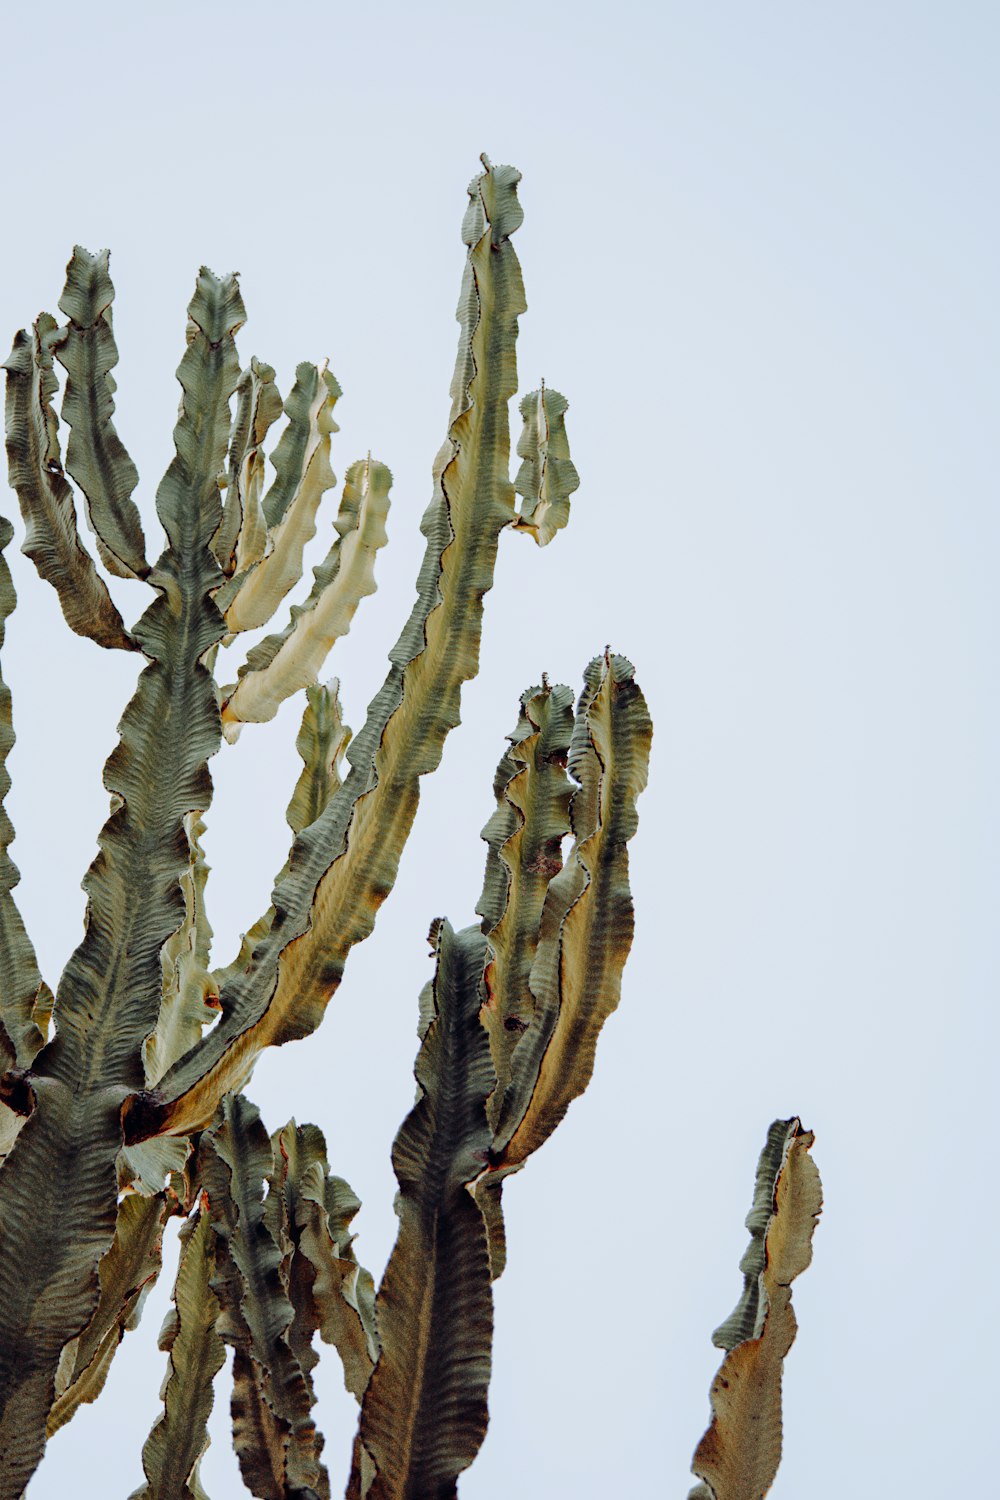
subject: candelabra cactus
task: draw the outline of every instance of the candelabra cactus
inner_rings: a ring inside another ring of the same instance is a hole
[[[577,477],[567,447],[564,398],[545,386],[522,399],[521,469],[511,483],[508,405],[516,390],[515,339],[525,297],[511,236],[521,223],[516,171],[486,161],[469,188],[458,351],[447,436],[436,460],[416,599],[362,728],[352,737],[322,666],[374,582],[389,506],[390,470],[370,456],[348,468],[331,544],[308,594],[223,683],[219,657],[246,631],[269,623],[299,579],[322,499],[335,482],[329,461],[339,385],[325,365],[301,364],[283,402],[270,367],[254,359],[241,374],[234,339],[245,315],[236,279],[201,270],[189,308],[174,456],[155,497],[166,548],[151,567],[133,493],[139,477],[113,425],[115,348],[107,254],[73,253],[57,320],[43,313],[7,359],[7,451],[30,556],[77,634],[147,658],[103,776],[113,804],[87,875],[85,933],[52,996],[15,905],[10,820],[0,825],[0,1500],[21,1497],[51,1435],[100,1392],[116,1350],[160,1270],[162,1231],[172,1215],[184,1218],[172,1313],[160,1337],[168,1357],[162,1411],[141,1452],[148,1500],[204,1496],[198,1476],[215,1378],[231,1345],[233,1441],[247,1488],[266,1500],[331,1494],[313,1409],[314,1335],[336,1347],[360,1414],[347,1495],[382,1500],[451,1495],[485,1435],[492,1324],[491,1284],[505,1264],[502,1185],[550,1135],[590,1079],[599,1030],[616,1003],[633,929],[627,855],[648,760],[651,723],[628,661],[607,651],[588,666],[581,696],[547,682],[528,690],[495,779],[479,924],[456,932],[442,919],[431,927],[435,974],[421,996],[417,1102],[395,1138],[399,1236],[378,1291],[351,1248],[358,1198],[330,1169],[321,1131],[291,1122],[270,1136],[243,1090],[262,1050],[312,1033],[392,885],[417,806],[420,778],[437,767],[446,735],[458,722],[461,686],[477,672],[483,606],[503,529],[525,530],[544,545],[566,524]],[[286,813],[294,839],[268,908],[248,930],[232,963],[213,969],[201,838],[212,795],[209,758],[302,689],[306,698],[297,745],[304,765]],[[128,628],[99,567],[153,589],[146,611]],[[0,681],[0,797],[12,741],[10,692]],[[56,413],[57,363],[66,373],[61,415],[69,433],[63,469]],[[16,600],[0,555],[0,635]],[[266,485],[264,439],[283,414],[286,420]],[[81,538],[71,481],[82,494],[97,556]]]

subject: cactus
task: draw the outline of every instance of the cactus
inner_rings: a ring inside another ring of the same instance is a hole
[[[752,1239],[739,1266],[744,1274],[744,1291],[733,1313],[713,1334],[713,1343],[728,1352],[711,1386],[712,1422],[696,1448],[691,1469],[702,1481],[690,1491],[689,1500],[759,1500],[772,1486],[782,1451],[781,1390],[783,1362],[797,1331],[789,1285],[812,1261],[812,1237],[822,1205],[822,1190],[818,1170],[808,1153],[815,1137],[794,1118],[773,1122],[759,1160],[753,1204],[746,1221]]]
[[[502,1188],[549,1136],[590,1081],[602,1023],[616,1006],[633,929],[627,852],[646,775],[652,726],[630,662],[607,650],[587,667],[580,697],[546,680],[527,690],[496,774],[478,924],[457,931],[441,918],[430,928],[435,974],[419,999],[418,1099],[394,1141],[399,1234],[379,1288],[356,1259],[351,1226],[361,1203],[331,1170],[321,1131],[292,1121],[270,1135],[245,1090],[260,1052],[313,1032],[394,881],[425,775],[435,770],[478,660],[483,610],[503,530],[526,531],[544,546],[566,525],[578,478],[568,450],[565,397],[544,385],[521,400],[520,470],[511,482],[508,406],[516,391],[515,340],[525,298],[512,236],[521,223],[517,171],[486,159],[468,189],[459,342],[447,436],[435,462],[416,599],[359,731],[344,726],[336,682],[319,682],[327,656],[375,585],[377,553],[385,543],[391,471],[370,454],[348,468],[329,547],[308,590],[224,683],[218,664],[246,631],[271,624],[296,584],[328,490],[339,385],[326,364],[301,363],[284,402],[273,369],[256,358],[241,372],[234,339],[246,316],[236,279],[201,269],[189,309],[174,455],[155,497],[167,544],[151,566],[133,494],[138,476],[113,423],[115,348],[108,254],[74,250],[59,310],[18,335],[6,365],[8,466],[25,525],[24,547],[78,635],[146,658],[103,776],[112,807],[86,878],[86,930],[52,997],[14,901],[13,826],[0,812],[0,1500],[21,1497],[50,1436],[100,1393],[114,1354],[160,1270],[163,1228],[172,1216],[183,1219],[172,1312],[163,1329],[163,1409],[142,1449],[142,1500],[205,1496],[199,1476],[217,1375],[231,1346],[233,1442],[247,1489],[264,1500],[328,1497],[332,1487],[314,1411],[315,1334],[336,1348],[360,1415],[346,1492],[352,1500],[450,1496],[484,1440],[492,1335],[492,1283],[505,1267]],[[293,842],[271,898],[228,965],[213,968],[202,838],[213,792],[208,760],[301,691],[300,773],[287,809]],[[127,627],[100,568],[153,591],[136,624]],[[0,520],[0,639],[16,598],[2,553],[14,530]],[[10,693],[0,678],[0,799],[12,740]],[[56,365],[64,369],[65,470],[60,455]],[[81,536],[73,486],[81,492],[94,549]],[[265,440],[285,418],[266,484]],[[779,1198],[800,1140],[780,1159]],[[763,1272],[769,1307],[781,1301]]]

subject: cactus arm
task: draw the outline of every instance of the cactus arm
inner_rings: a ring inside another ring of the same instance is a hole
[[[571,458],[565,426],[566,398],[556,391],[545,387],[544,382],[539,390],[530,393],[521,400],[519,408],[524,426],[516,451],[523,461],[515,481],[515,489],[522,499],[515,527],[532,533],[539,546],[547,545],[559,530],[567,525],[570,512],[570,496],[579,486],[579,476]]]
[[[341,978],[349,949],[370,934],[379,907],[394,883],[401,852],[416,812],[420,778],[438,765],[446,735],[458,722],[461,686],[477,672],[484,593],[491,587],[500,530],[513,520],[513,492],[508,475],[509,449],[508,404],[517,384],[514,350],[518,316],[525,306],[519,265],[509,238],[523,219],[515,190],[519,175],[513,168],[489,168],[470,185],[464,236],[469,249],[459,308],[461,329],[449,435],[435,463],[435,494],[421,524],[427,543],[414,609],[391,656],[392,668],[348,754],[353,769],[327,808],[295,841],[288,874],[275,891],[275,914],[247,969],[225,984],[221,1022],[160,1083],[160,1096],[132,1101],[126,1127],[131,1139],[162,1132],[184,1133],[206,1124],[223,1092],[242,1086],[262,1048],[307,1035],[314,1030]]]
[[[35,1106],[0,1172],[0,1468],[1,1500],[19,1496],[40,1457],[60,1350],[87,1323],[98,1298],[97,1262],[113,1238],[116,1212],[116,1157],[121,1143],[121,1102],[143,1083],[141,1045],[155,1024],[162,990],[161,949],[183,918],[181,879],[189,858],[184,820],[189,811],[207,807],[212,787],[206,761],[221,739],[214,683],[201,659],[221,634],[224,625],[210,597],[220,574],[208,546],[219,522],[218,478],[228,430],[228,402],[239,372],[233,334],[245,317],[235,282],[202,272],[190,310],[189,342],[178,373],[184,397],[174,436],[177,452],[159,489],[158,509],[170,543],[149,580],[160,593],[136,627],[134,636],[151,659],[123,716],[120,741],[104,772],[116,805],[100,836],[98,854],[84,881],[88,899],[85,936],[66,966],[55,1007],[56,1035],[36,1057],[29,1079]]]
[[[221,589],[218,601],[225,614],[228,631],[235,633],[267,624],[282,599],[301,577],[304,546],[315,534],[316,513],[323,495],[336,481],[330,466],[331,434],[339,430],[331,414],[342,390],[326,367],[303,363],[298,366],[295,383],[285,408],[290,421],[275,450],[274,463],[279,467],[279,480],[288,480],[288,503],[277,506],[270,501],[275,485],[264,499],[263,513],[267,526],[265,554]]]
[[[35,953],[12,893],[21,876],[8,851],[15,831],[2,802],[12,785],[6,762],[14,743],[11,691],[0,675],[0,1065],[27,1066],[43,1043],[52,997],[39,972]],[[14,532],[8,519],[0,516],[0,649],[4,640],[6,621],[16,606],[16,596],[7,561],[2,555]]]
[[[43,313],[35,323],[32,336],[23,330],[16,335],[11,353],[3,367],[7,371],[6,439],[10,484],[16,491],[26,530],[22,551],[31,559],[40,575],[56,589],[62,611],[71,629],[107,648],[133,650],[138,645],[127,632],[120,615],[79,536],[72,491],[62,471],[56,427],[58,422],[50,404],[58,385],[53,369],[53,342],[60,336],[54,318]]]
[[[271,457],[276,476],[261,501],[266,527],[271,531],[280,524],[302,490],[315,484],[325,469],[329,453],[329,434],[340,430],[332,419],[333,408],[342,391],[325,362],[319,366],[304,362],[297,367],[295,383],[283,407],[289,421]]]
[[[490,1101],[490,1123],[496,1126],[503,1097],[511,1079],[511,1057],[536,1008],[528,979],[537,947],[539,923],[550,880],[562,868],[561,847],[564,835],[570,831],[569,808],[571,785],[565,769],[573,727],[573,694],[564,686],[549,687],[547,683],[522,694],[520,718],[495,775],[496,811],[482,832],[489,848],[482,894],[478,906],[490,949],[484,976],[485,995],[481,1019],[488,1030],[497,1084]]]
[[[198,1466],[209,1444],[207,1425],[213,1404],[213,1382],[225,1359],[225,1347],[215,1328],[219,1307],[210,1285],[215,1266],[215,1245],[207,1214],[202,1209],[181,1228],[181,1254],[175,1283],[174,1302],[160,1336],[160,1348],[170,1356],[161,1394],[164,1409],[156,1421],[143,1448],[142,1461],[147,1482],[134,1491],[129,1500],[207,1500],[198,1477]]]
[[[264,1221],[281,1253],[279,1276],[293,1309],[293,1316],[286,1333],[287,1342],[302,1371],[310,1401],[315,1401],[311,1376],[319,1357],[311,1345],[319,1323],[309,1276],[302,1274],[302,1256],[298,1254],[296,1210],[304,1178],[318,1172],[321,1180],[326,1161],[325,1140],[317,1126],[298,1127],[294,1119],[271,1136],[272,1167],[267,1177],[267,1195],[264,1202]]]
[[[237,384],[236,405],[230,440],[226,491],[221,522],[211,546],[226,580],[248,568],[263,556],[267,530],[260,501],[265,467],[263,444],[268,431],[283,409],[280,394],[275,385],[273,368],[253,357]]]
[[[622,970],[631,944],[633,912],[628,880],[627,842],[637,828],[635,802],[646,783],[651,726],[644,698],[634,680],[632,665],[618,655],[592,661],[578,710],[569,768],[580,783],[570,806],[575,842],[562,871],[551,880],[542,914],[538,948],[529,979],[537,1008],[512,1058],[512,1081],[505,1097],[494,1150],[495,1165],[514,1165],[525,1160],[554,1131],[572,1100],[584,1091],[591,1077],[599,1031],[619,1000]]]
[[[119,361],[112,328],[111,307],[114,296],[107,249],[94,255],[77,245],[67,268],[67,281],[58,306],[69,322],[55,346],[55,355],[68,374],[61,413],[70,430],[65,467],[85,497],[88,517],[102,561],[116,576],[144,578],[149,571],[139,513],[130,496],[138,483],[138,473],[113,424],[115,380],[111,372]]]
[[[85,1330],[63,1349],[56,1381],[56,1398],[48,1416],[47,1433],[49,1437],[72,1418],[81,1405],[96,1400],[102,1389],[112,1360],[125,1331],[137,1327],[145,1298],[162,1265],[162,1235],[165,1221],[171,1210],[163,1193],[150,1197],[130,1193],[120,1203],[114,1240],[99,1264],[100,1296],[93,1315]]]
[[[330,684],[307,689],[307,700],[296,745],[304,764],[286,812],[286,819],[296,835],[319,816],[336,790],[341,786],[340,762],[351,733],[343,723],[339,701],[339,683],[333,678]],[[239,952],[231,964],[214,975],[220,991],[249,968],[253,952],[270,929],[276,915],[272,905],[243,935]],[[278,876],[278,885],[288,873],[288,862]]]
[[[340,763],[351,737],[351,730],[344,724],[339,697],[339,682],[333,678],[328,684],[317,684],[306,687],[306,703],[296,741],[296,748],[303,762],[303,768],[292,794],[285,817],[294,834],[298,834],[321,814],[341,784]]]
[[[324,1177],[317,1165],[302,1180],[295,1209],[300,1264],[310,1283],[310,1294],[316,1310],[316,1325],[325,1343],[335,1346],[342,1360],[345,1388],[361,1402],[379,1349],[374,1316],[374,1285],[370,1273],[358,1264],[347,1227],[360,1205],[343,1179]]]
[[[375,1302],[381,1350],[362,1404],[358,1438],[378,1473],[369,1493],[372,1500],[407,1500],[411,1497],[454,1495],[458,1474],[472,1462],[486,1432],[492,1333],[492,1301],[485,1225],[467,1185],[477,1174],[491,1136],[485,1105],[494,1082],[488,1039],[479,1019],[479,989],[487,949],[478,927],[455,934],[446,922],[431,930],[437,946],[437,962],[417,1065],[418,1100],[396,1137],[392,1161],[400,1187],[396,1203],[400,1229]]]
[[[314,684],[334,642],[347,633],[361,599],[375,592],[374,565],[377,551],[387,542],[385,522],[389,507],[390,471],[382,464],[369,461],[353,464],[346,475],[344,497],[337,520],[338,536],[322,563],[314,571],[314,584],[304,603],[292,606],[290,620],[282,632],[270,635],[249,653],[236,685],[223,693],[223,731],[233,739],[244,721],[265,722],[273,718],[281,703],[295,691]]]
[[[141,1069],[140,1047],[156,1021],[162,994],[162,947],[184,919],[183,880],[189,870],[188,817],[207,808],[212,793],[207,761],[219,746],[219,718],[213,678],[202,660],[221,637],[224,624],[210,597],[220,574],[209,547],[220,513],[218,482],[228,428],[228,404],[238,372],[233,334],[246,317],[235,280],[202,272],[189,311],[191,341],[177,374],[185,394],[175,433],[176,455],[161,483],[156,502],[169,542],[149,581],[161,592],[135,627],[135,636],[151,660],[123,717],[121,742],[105,767],[105,784],[119,803],[101,833],[101,853],[85,880],[89,901],[87,935],[67,966],[55,1003],[57,1034],[48,1070],[78,1090],[132,1080]]]
[[[353,1251],[350,1225],[362,1205],[347,1183],[329,1173],[324,1136],[315,1125],[296,1126],[293,1120],[271,1138],[274,1167],[264,1208],[264,1220],[283,1252],[281,1276],[295,1312],[286,1337],[312,1392],[310,1375],[319,1357],[311,1347],[315,1331],[337,1348],[343,1362],[346,1387],[360,1402],[379,1348],[374,1323],[374,1286],[370,1274],[360,1266]]]
[[[712,1423],[696,1449],[691,1470],[703,1481],[692,1489],[688,1500],[759,1500],[771,1489],[781,1456],[781,1387],[783,1363],[796,1334],[796,1320],[791,1304],[791,1281],[811,1263],[813,1234],[822,1205],[822,1188],[818,1171],[809,1153],[815,1137],[794,1119],[774,1122],[760,1160],[753,1208],[746,1221],[753,1238],[740,1266],[745,1276],[745,1291],[732,1316],[713,1334],[713,1342],[729,1351],[711,1386]]]
[[[254,1495],[265,1500],[284,1500],[287,1495],[287,1436],[284,1426],[277,1420],[261,1377],[251,1355],[242,1348],[236,1348],[233,1356],[232,1373],[233,1385],[231,1397],[232,1441],[244,1482]]]
[[[155,1084],[173,1062],[187,1051],[200,1037],[204,1028],[218,1013],[218,1001],[212,976],[208,968],[212,933],[205,905],[205,889],[209,870],[200,841],[206,826],[198,813],[190,813],[185,818],[189,852],[188,866],[181,879],[185,905],[184,920],[161,949],[163,988],[156,1028],[146,1039],[143,1050],[146,1084]]]
[[[328,1482],[318,1456],[321,1445],[311,1415],[314,1397],[308,1371],[304,1371],[289,1342],[295,1313],[283,1280],[285,1253],[282,1213],[262,1193],[269,1176],[281,1194],[283,1185],[276,1173],[271,1143],[256,1108],[241,1094],[224,1099],[219,1122],[203,1137],[202,1180],[208,1195],[213,1228],[218,1242],[219,1273],[214,1284],[224,1313],[219,1332],[235,1347],[233,1404],[234,1442],[245,1482],[255,1495],[281,1500],[306,1488],[318,1491]]]

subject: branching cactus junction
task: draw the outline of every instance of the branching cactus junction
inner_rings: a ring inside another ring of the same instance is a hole
[[[435,973],[419,999],[418,1099],[395,1139],[399,1236],[378,1289],[351,1247],[359,1199],[331,1170],[320,1130],[291,1121],[271,1135],[244,1091],[261,1050],[311,1034],[394,882],[425,775],[435,770],[478,660],[483,611],[503,530],[526,531],[544,546],[566,525],[578,479],[568,450],[564,397],[545,386],[521,399],[520,467],[512,482],[508,408],[516,392],[515,339],[525,299],[512,236],[521,222],[517,171],[487,161],[469,187],[458,350],[447,435],[435,462],[416,599],[360,731],[344,726],[336,683],[319,681],[329,653],[373,588],[390,505],[390,469],[369,454],[348,468],[329,546],[302,601],[287,606],[334,475],[329,461],[339,387],[327,365],[301,364],[283,401],[272,368],[254,358],[242,372],[234,341],[245,315],[236,279],[201,270],[189,308],[174,456],[155,497],[166,546],[152,565],[133,495],[139,478],[114,425],[115,350],[108,255],[75,250],[58,309],[16,336],[7,364],[7,458],[25,529],[23,546],[77,634],[146,659],[103,776],[112,807],[85,879],[86,930],[52,994],[15,904],[10,819],[0,824],[0,1497],[19,1500],[51,1436],[100,1393],[116,1351],[160,1271],[164,1224],[182,1218],[173,1310],[160,1337],[166,1360],[161,1413],[142,1448],[143,1500],[205,1499],[199,1476],[215,1379],[232,1348],[232,1439],[247,1490],[264,1500],[317,1500],[332,1493],[314,1410],[315,1335],[336,1348],[360,1411],[357,1439],[343,1466],[350,1500],[431,1500],[452,1495],[486,1434],[494,1281],[505,1265],[502,1188],[555,1129],[591,1078],[600,1028],[617,1003],[633,927],[627,850],[647,769],[652,726],[630,662],[606,649],[587,666],[580,695],[545,680],[527,690],[495,778],[479,924],[456,931],[442,918],[430,927]],[[728,1348],[752,1370],[740,1410],[714,1391],[715,1419],[695,1458],[701,1493],[731,1500],[769,1488],[779,1449],[744,1458],[758,1394],[772,1418],[793,1323],[779,1264],[802,1270],[819,1200],[797,1120],[773,1127],[754,1210],[754,1282]],[[209,759],[300,692],[302,769],[287,810],[293,840],[268,909],[250,926],[232,963],[213,968],[202,839],[213,793]],[[111,597],[102,570],[151,591],[144,613],[128,627]],[[13,739],[10,692],[0,681],[0,798]],[[234,673],[219,668],[243,633],[278,620]],[[0,636],[16,599],[0,556]],[[95,541],[91,550],[77,524],[80,503]],[[283,420],[269,464],[264,443]],[[14,533],[0,521],[0,551]]]

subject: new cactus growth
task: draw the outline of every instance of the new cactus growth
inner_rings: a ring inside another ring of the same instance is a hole
[[[241,372],[234,339],[246,316],[236,279],[201,270],[189,308],[174,456],[155,497],[166,546],[151,565],[133,493],[139,477],[113,425],[115,348],[108,255],[74,251],[59,311],[17,335],[7,364],[7,453],[30,556],[77,634],[147,658],[103,776],[112,807],[86,878],[86,930],[52,997],[15,904],[10,820],[0,830],[0,1500],[21,1497],[51,1435],[100,1392],[116,1350],[159,1272],[164,1225],[183,1218],[172,1314],[164,1328],[163,1409],[142,1449],[143,1500],[205,1497],[199,1475],[216,1377],[231,1346],[233,1441],[247,1489],[264,1500],[330,1496],[331,1483],[314,1410],[315,1335],[336,1348],[360,1415],[346,1492],[354,1500],[453,1496],[486,1431],[494,1281],[505,1265],[502,1186],[546,1140],[590,1081],[600,1027],[617,1004],[633,927],[627,851],[646,774],[652,726],[630,663],[607,650],[588,666],[580,696],[546,681],[528,690],[496,773],[478,925],[432,924],[434,976],[421,995],[416,1103],[395,1138],[399,1236],[378,1290],[351,1248],[358,1198],[331,1170],[321,1131],[292,1121],[270,1136],[244,1090],[262,1050],[312,1033],[392,886],[417,807],[421,777],[436,769],[466,681],[477,673],[482,615],[502,530],[527,531],[543,546],[566,524],[577,477],[567,446],[564,397],[546,386],[521,399],[520,470],[511,482],[508,406],[516,391],[515,342],[525,294],[511,237],[521,223],[517,171],[487,161],[469,190],[452,409],[422,527],[426,545],[414,602],[362,727],[353,736],[342,720],[336,682],[319,683],[328,654],[374,586],[378,550],[385,544],[391,472],[370,454],[348,468],[330,545],[307,596],[281,616],[329,490],[338,383],[325,364],[301,363],[284,402],[273,369],[256,358]],[[210,757],[301,691],[300,775],[286,812],[294,840],[271,899],[228,966],[213,967],[202,840],[212,795]],[[791,1315],[763,1270],[768,1317],[748,1316],[745,1334],[779,1370]],[[787,1186],[806,1137],[791,1130],[772,1174],[766,1262],[795,1200]],[[738,1421],[720,1402],[695,1468],[717,1500],[745,1494],[714,1477]],[[126,626],[101,570],[152,590],[143,614]],[[0,796],[10,787],[11,695],[0,681]],[[224,652],[278,615],[277,627],[223,674]],[[0,635],[16,599],[0,555]],[[63,465],[55,406],[59,365],[66,372],[60,416],[68,431]],[[284,417],[268,484],[264,442]],[[74,484],[82,497],[95,549],[80,534]],[[766,1489],[774,1472],[765,1456],[752,1470]],[[0,554],[14,533],[0,521]]]

